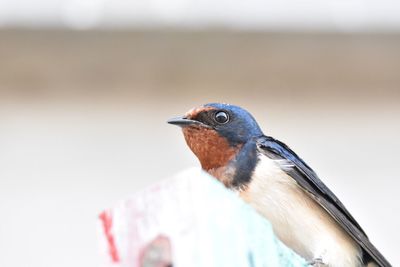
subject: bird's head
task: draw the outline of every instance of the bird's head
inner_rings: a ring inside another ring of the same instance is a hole
[[[263,135],[262,131],[255,120],[249,112],[237,106],[227,104],[211,103],[190,110],[184,116],[171,119],[167,122],[182,127],[185,139],[189,147],[198,158],[203,168],[207,171],[225,166],[236,156],[241,149],[248,141]]]

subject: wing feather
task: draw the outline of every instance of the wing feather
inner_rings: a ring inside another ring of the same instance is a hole
[[[365,258],[367,262],[372,259],[380,266],[385,267],[390,267],[391,265],[369,240],[367,236],[361,227],[341,202],[327,186],[322,182],[311,168],[285,144],[268,136],[264,136],[257,141],[259,151],[272,159],[277,160],[277,162],[286,173],[296,180],[300,187],[304,190],[322,207],[328,212],[349,235],[362,247],[364,252],[367,254]]]

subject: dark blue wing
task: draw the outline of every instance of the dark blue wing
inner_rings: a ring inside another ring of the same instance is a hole
[[[382,267],[390,267],[390,264],[378,250],[374,247],[361,227],[340,201],[328,187],[322,182],[311,168],[285,144],[271,137],[265,136],[258,140],[258,147],[261,153],[272,159],[277,159],[289,161],[289,169],[286,164],[282,170],[292,177],[299,185],[304,190],[337,221],[340,226],[361,246],[366,254],[364,260],[369,261],[372,259]]]

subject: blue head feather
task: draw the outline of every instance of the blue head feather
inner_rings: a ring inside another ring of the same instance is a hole
[[[255,137],[263,136],[263,133],[256,121],[251,114],[242,108],[238,106],[228,104],[214,103],[210,103],[203,106],[207,107],[211,107],[217,110],[224,111],[228,113],[230,119],[228,123],[220,125],[215,125],[214,128],[220,135],[225,137],[232,145],[242,144]]]

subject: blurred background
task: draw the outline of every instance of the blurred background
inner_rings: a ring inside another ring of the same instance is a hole
[[[340,198],[367,232],[371,240],[394,265],[400,262],[399,247],[400,203],[398,174],[400,139],[400,3],[394,0],[276,1],[211,1],[175,0],[171,1],[69,0],[0,0],[0,266],[34,267],[61,266],[101,266],[97,241],[97,216],[101,210],[148,185],[198,163],[185,144],[179,129],[165,123],[168,118],[182,114],[192,107],[209,102],[227,102],[243,106],[253,113],[266,133],[286,142],[314,168],[323,180]]]

